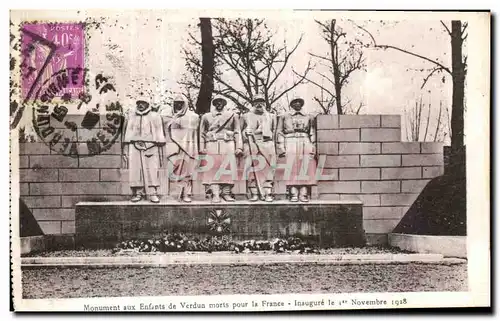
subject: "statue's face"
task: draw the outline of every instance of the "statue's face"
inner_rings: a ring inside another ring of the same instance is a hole
[[[224,100],[217,99],[219,100],[215,100],[214,103],[213,103],[217,111],[219,111],[219,112],[223,110],[226,104]]]
[[[137,101],[136,103],[136,107],[138,111],[142,112],[146,110],[148,108],[148,104],[144,102],[140,101]]]
[[[175,114],[176,113],[180,111],[184,106],[185,102],[183,101],[174,101],[173,106]]]
[[[259,101],[254,102],[253,105],[255,112],[259,113],[263,113],[263,112],[265,108],[265,104],[266,106],[265,102],[259,100]]]
[[[301,110],[303,105],[302,104],[299,100],[296,100],[291,103],[292,110],[293,108],[295,111],[299,111]]]

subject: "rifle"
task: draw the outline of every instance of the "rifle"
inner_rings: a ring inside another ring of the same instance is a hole
[[[253,160],[252,163],[252,167],[259,195],[260,195],[261,201],[264,197],[264,195],[261,184],[260,184],[258,176],[255,169],[253,165]],[[249,139],[248,145],[250,154],[252,157],[253,155],[251,147],[251,143]],[[254,143],[257,147],[258,148],[255,138],[253,134],[249,135],[246,135],[252,137]]]

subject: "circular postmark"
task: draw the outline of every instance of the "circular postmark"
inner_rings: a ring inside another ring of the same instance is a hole
[[[116,144],[120,145],[118,141],[121,135],[124,119],[120,102],[115,88],[108,77],[99,74],[95,76],[91,75],[87,69],[81,68],[66,68],[55,73],[45,81],[41,85],[34,96],[33,117],[33,125],[36,132],[43,142],[47,144],[52,151],[70,157],[84,157],[97,155],[109,150]],[[82,90],[73,90],[80,87]]]

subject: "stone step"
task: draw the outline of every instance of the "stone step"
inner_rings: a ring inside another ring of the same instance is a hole
[[[453,264],[459,264],[466,263],[466,260],[445,258],[440,254],[389,254],[385,253],[377,254],[286,254],[262,253],[236,254],[227,252],[209,253],[165,253],[154,255],[121,256],[107,257],[29,257],[21,258],[21,267],[121,267],[125,266],[136,267],[144,266],[153,267],[159,267],[173,265],[229,265],[233,264],[242,265],[265,264],[310,263],[327,264],[400,264],[404,263]]]

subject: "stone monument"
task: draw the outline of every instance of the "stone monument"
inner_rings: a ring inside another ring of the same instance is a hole
[[[310,190],[316,183],[316,118],[303,112],[304,100],[300,98],[293,99],[290,105],[293,111],[278,117],[268,109],[264,96],[257,95],[253,98],[251,110],[242,115],[226,108],[227,102],[223,97],[217,96],[212,101],[212,110],[200,117],[190,110],[182,97],[175,97],[171,114],[162,118],[163,124],[157,125],[157,117],[150,121],[145,116],[149,109],[138,101],[138,109],[130,118],[124,142],[142,157],[140,140],[147,146],[145,150],[156,149],[143,157],[158,157],[157,151],[166,138],[170,141],[164,149],[162,163],[166,163],[168,179],[178,184],[178,190],[174,191],[174,199],[165,198],[158,204],[139,202],[142,198],[141,194],[136,194],[131,202],[81,202],[76,205],[76,242],[87,247],[108,247],[127,239],[158,237],[163,233],[183,233],[200,236],[229,236],[234,240],[267,240],[279,237],[295,236],[322,246],[359,246],[365,242],[361,201],[334,201],[311,199]],[[139,180],[138,171],[146,172],[146,182],[140,182],[146,187],[155,185],[150,179],[157,171],[152,165],[159,166],[159,162],[141,158],[130,163],[129,171],[132,178]],[[286,184],[290,195],[288,199],[275,200],[273,189],[277,181],[275,173],[279,166],[286,171],[279,183]],[[204,186],[211,196],[207,200],[192,199],[193,185]],[[247,201],[233,198],[233,187],[244,181],[245,194],[249,192]],[[138,130],[139,122],[150,129],[148,139]],[[287,160],[285,164],[277,164],[278,156]],[[153,202],[160,201],[153,195],[149,198]],[[147,162],[145,169],[138,166]],[[133,180],[132,188],[138,187]]]

